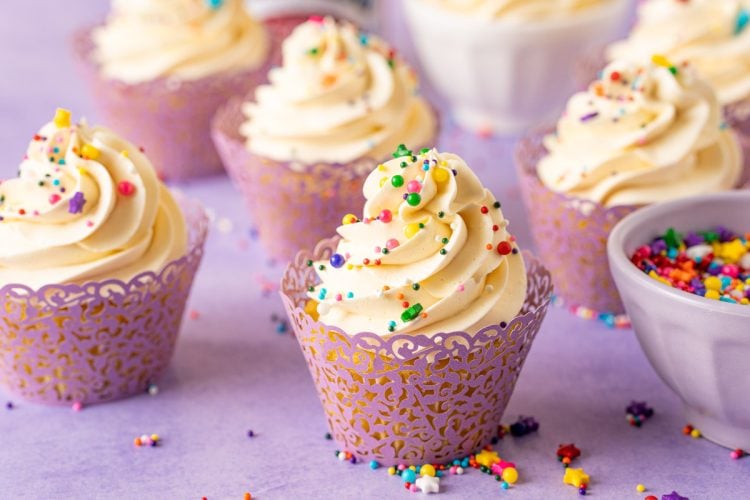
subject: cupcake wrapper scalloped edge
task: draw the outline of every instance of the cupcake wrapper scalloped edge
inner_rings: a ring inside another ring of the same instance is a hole
[[[282,280],[280,293],[319,395],[333,437],[340,446],[362,460],[376,460],[383,465],[430,463],[440,463],[472,453],[494,437],[528,352],[546,314],[553,288],[549,272],[529,253],[525,253],[529,286],[526,301],[518,316],[508,324],[490,325],[477,332],[454,332],[432,335],[396,334],[386,339],[373,333],[348,333],[314,320],[304,311],[307,287],[315,283],[318,277],[306,261],[329,258],[335,250],[339,238],[320,241],[313,252],[301,251],[287,269]]]
[[[32,402],[62,405],[99,403],[122,398],[143,392],[163,373],[172,357],[188,295],[201,260],[208,229],[208,218],[202,206],[194,201],[179,199],[189,228],[189,244],[184,256],[169,263],[159,272],[144,272],[126,282],[112,279],[76,284],[48,285],[36,290],[20,285],[10,284],[0,288],[0,382],[11,391]]]

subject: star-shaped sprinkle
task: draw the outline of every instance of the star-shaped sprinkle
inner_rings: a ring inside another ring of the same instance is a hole
[[[662,500],[689,500],[688,497],[684,497],[680,495],[680,494],[673,490],[673,492],[669,494],[662,495]]]
[[[562,445],[558,448],[557,453],[558,458],[567,458],[571,460],[580,456],[581,452],[575,445],[571,443],[571,444]]]
[[[476,455],[475,459],[477,463],[484,466],[489,468],[494,464],[500,462],[500,458],[497,452],[488,450],[483,450],[478,454]]]
[[[86,200],[83,193],[79,191],[75,193],[69,202],[69,213],[74,214],[82,213]]]
[[[415,484],[423,493],[427,494],[434,493],[439,493],[440,485],[440,480],[438,477],[428,476],[422,476],[416,480]]]
[[[565,471],[563,481],[565,483],[573,486],[579,489],[583,485],[588,485],[590,480],[590,476],[586,474],[582,468],[572,469],[574,468],[566,468]]]
[[[393,157],[396,158],[404,157],[409,156],[409,157],[414,155],[413,154],[411,150],[407,148],[404,144],[399,144],[396,151],[393,153]]]

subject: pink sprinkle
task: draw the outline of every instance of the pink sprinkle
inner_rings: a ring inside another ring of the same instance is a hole
[[[89,219],[86,223],[87,227],[92,227],[94,226],[94,222],[90,220]]]
[[[461,284],[457,286],[457,290],[460,292],[462,292],[466,289],[465,288],[464,284]]]
[[[386,244],[386,248],[390,250],[397,248],[400,244],[398,240],[394,238],[387,240]]]
[[[59,202],[61,198],[59,194],[54,193],[50,195],[49,199],[49,203],[54,205],[55,204]]]
[[[337,301],[342,301],[343,298],[342,294],[339,293],[335,295],[336,302]]]
[[[119,182],[117,187],[120,194],[127,197],[133,195],[135,192],[135,185],[128,181]]]
[[[189,318],[192,320],[196,320],[200,318],[200,312],[196,310],[192,309],[189,313]]]
[[[402,464],[399,464],[397,468],[398,468],[398,470],[402,471],[406,469],[406,465]]]
[[[77,401],[73,403],[72,408],[73,411],[78,412],[82,410],[83,409],[83,405],[81,402]]]
[[[380,253],[382,250],[383,249],[379,246],[376,246],[374,249],[375,253]]]
[[[412,180],[407,183],[407,191],[410,193],[416,193],[420,192],[422,187],[418,180]]]
[[[384,223],[388,223],[392,221],[392,213],[389,209],[385,209],[381,211],[379,216],[379,220]]]
[[[322,16],[318,15],[311,15],[308,20],[311,22],[321,24],[323,23],[324,19]]]

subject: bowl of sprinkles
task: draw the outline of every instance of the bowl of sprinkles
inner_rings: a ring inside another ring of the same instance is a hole
[[[746,360],[750,358],[750,217],[750,191],[744,190],[689,198],[643,208],[626,217],[613,230],[607,243],[611,270],[638,339],[647,357],[660,377],[682,399],[688,421],[712,441],[733,449],[750,447],[750,368]]]

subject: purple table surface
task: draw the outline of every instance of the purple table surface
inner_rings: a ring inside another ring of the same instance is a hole
[[[70,409],[35,406],[6,395],[17,407],[0,412],[0,433],[4,442],[0,458],[0,495],[4,498],[180,498],[239,499],[247,490],[257,499],[294,498],[410,498],[399,480],[361,464],[342,463],[334,458],[335,443],[323,439],[328,428],[297,343],[289,334],[277,334],[270,315],[283,313],[276,292],[264,295],[264,288],[276,282],[282,266],[269,263],[250,236],[241,200],[224,176],[180,186],[190,195],[200,199],[215,212],[216,221],[189,306],[200,313],[199,319],[186,319],[172,366],[159,385],[159,394],[91,407],[77,413]],[[558,443],[575,442],[584,452],[575,464],[593,477],[589,492],[597,498],[644,498],[634,487],[641,482],[656,496],[676,490],[692,499],[750,499],[750,459],[730,460],[729,451],[704,440],[694,440],[680,433],[685,423],[678,399],[659,381],[629,330],[613,331],[598,323],[582,320],[553,307],[528,359],[504,419],[509,424],[520,414],[533,415],[542,423],[538,434],[502,440],[497,448],[502,456],[517,463],[522,480],[507,493],[492,479],[475,471],[442,480],[440,498],[577,498],[577,489],[562,484],[563,469],[554,457]],[[51,117],[56,106],[66,106],[96,122],[91,104],[74,71],[66,42],[73,28],[102,18],[106,2],[15,2],[0,18],[0,160],[0,175],[12,176],[32,134]],[[512,141],[478,138],[448,125],[441,140],[441,148],[463,154],[504,203],[505,214],[524,248],[530,244],[511,162]],[[627,425],[623,408],[633,399],[647,400],[657,413],[639,429]],[[160,433],[164,444],[156,448],[134,448],[132,439],[144,433]],[[246,437],[251,428],[257,436]]]

